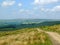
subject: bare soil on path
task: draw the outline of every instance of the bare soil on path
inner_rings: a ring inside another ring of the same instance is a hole
[[[60,35],[58,33],[54,32],[43,31],[43,32],[47,33],[51,40],[53,44],[54,45],[60,45]],[[38,32],[42,31],[41,29],[37,28]]]

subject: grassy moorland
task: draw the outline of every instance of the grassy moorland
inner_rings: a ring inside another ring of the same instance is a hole
[[[51,26],[43,26],[40,28],[46,31],[49,31],[56,32],[60,34],[60,25],[53,25]]]
[[[22,29],[14,31],[1,32],[0,33],[0,45],[52,45],[52,44],[48,36],[48,35],[43,32],[39,32],[34,28],[24,28],[26,29]]]

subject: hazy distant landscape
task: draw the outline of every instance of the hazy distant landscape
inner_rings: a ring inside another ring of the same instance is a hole
[[[43,26],[48,26],[60,24],[60,21],[58,20],[46,19],[24,19],[26,20],[22,19],[17,19],[13,20],[0,20],[0,31],[6,31],[7,30],[8,31],[12,30],[10,31],[23,28],[30,28]],[[9,29],[10,30],[8,30],[8,29]]]

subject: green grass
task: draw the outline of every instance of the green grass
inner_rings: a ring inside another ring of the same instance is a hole
[[[14,31],[1,32],[0,33],[0,45],[52,45],[52,43],[48,36],[48,35],[43,32],[39,32],[35,29],[37,28],[24,28],[26,29],[22,29]]]
[[[46,31],[50,31],[59,33],[60,35],[60,25],[54,25],[52,26],[47,26],[39,27],[42,29]]]

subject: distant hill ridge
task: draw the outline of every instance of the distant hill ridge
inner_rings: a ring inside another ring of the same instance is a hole
[[[33,27],[44,26],[48,26],[53,25],[60,24],[60,20],[56,20],[48,19],[33,19],[21,20],[23,19],[17,20],[18,19],[14,20],[0,20],[0,29],[5,28],[23,28],[30,27],[28,28]]]

